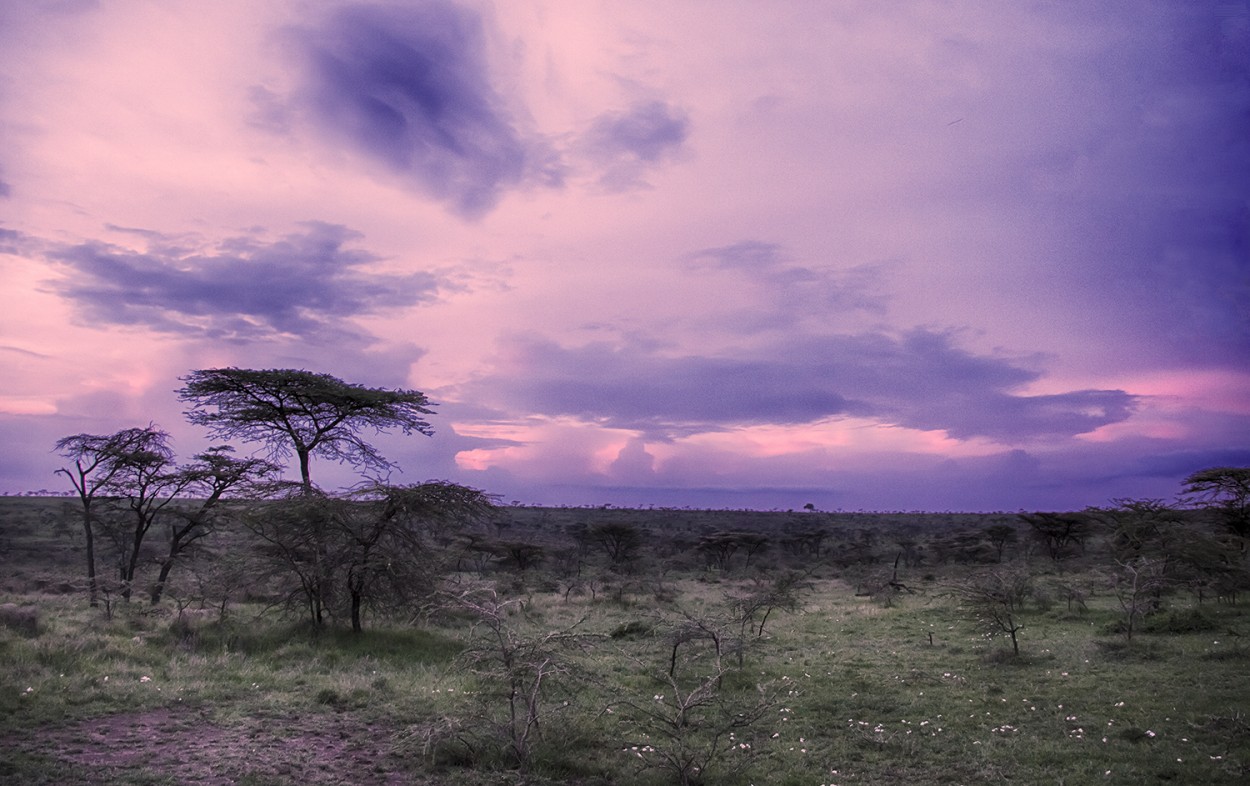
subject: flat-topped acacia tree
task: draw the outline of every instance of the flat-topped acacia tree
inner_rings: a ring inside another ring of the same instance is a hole
[[[192,405],[185,413],[190,423],[206,427],[213,437],[265,443],[272,458],[281,459],[297,456],[304,491],[311,492],[310,459],[314,455],[350,464],[358,468],[385,470],[394,466],[360,435],[367,429],[379,434],[397,428],[407,435],[415,432],[431,436],[434,432],[424,416],[434,413],[426,394],[415,390],[371,388],[343,381],[331,375],[295,369],[252,370],[232,368],[198,370],[181,379],[186,385],[178,391],[179,399]]]

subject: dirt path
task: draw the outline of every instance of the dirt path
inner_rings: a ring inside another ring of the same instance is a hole
[[[161,709],[121,714],[35,730],[0,742],[0,749],[78,765],[89,779],[78,783],[112,783],[137,773],[190,786],[228,786],[234,784],[371,784],[393,786],[418,782],[389,751],[395,729],[366,724],[347,713],[322,713],[303,716],[244,717],[228,724],[212,721],[207,714],[190,708]]]

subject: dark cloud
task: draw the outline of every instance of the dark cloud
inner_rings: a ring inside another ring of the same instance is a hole
[[[898,337],[878,333],[810,337],[733,357],[667,356],[630,345],[591,344],[571,349],[539,338],[518,339],[506,348],[496,376],[480,379],[461,391],[463,397],[523,413],[573,416],[615,427],[641,429],[658,438],[743,424],[805,423],[836,416],[860,416],[917,429],[943,429],[956,438],[990,437],[1008,442],[1070,436],[1126,419],[1134,410],[1136,397],[1120,390],[1083,390],[1051,395],[1022,395],[1014,391],[1039,378],[1039,373],[1000,358],[975,355],[954,345],[950,335],[920,330]]]
[[[187,252],[172,244],[155,244],[145,254],[95,241],[58,250],[49,256],[64,267],[64,277],[50,286],[54,291],[76,303],[86,321],[116,325],[142,325],[159,330],[223,340],[268,338],[283,334],[308,338],[352,334],[342,320],[434,299],[440,287],[440,280],[427,272],[402,276],[370,274],[360,268],[376,260],[371,253],[344,247],[360,235],[340,226],[309,222],[305,231],[268,243],[249,237],[230,238],[209,251]]]
[[[646,170],[669,158],[681,148],[689,133],[689,122],[684,112],[662,101],[638,103],[625,111],[604,113],[594,121],[582,140],[582,147],[586,155],[595,165],[604,168],[599,180],[601,185],[613,191],[646,186],[643,176]]]
[[[1182,478],[1202,469],[1221,466],[1250,466],[1250,449],[1232,448],[1206,448],[1208,449],[1188,450],[1153,454],[1140,457],[1129,465],[1128,473],[1134,476]],[[1241,429],[1246,437],[1250,439],[1250,430],[1243,421]]]
[[[0,179],[0,198],[7,198],[11,197],[11,186],[6,182]]]
[[[526,146],[510,123],[491,84],[484,55],[481,21],[475,13],[445,2],[436,1],[399,7],[349,6],[337,10],[320,28],[292,31],[304,61],[306,85],[296,102],[319,126],[464,215],[477,217],[493,208],[503,190],[520,182],[526,169]],[[279,127],[286,121],[269,96],[252,91],[258,115],[253,121]]]

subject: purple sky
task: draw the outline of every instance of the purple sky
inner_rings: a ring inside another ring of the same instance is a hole
[[[219,366],[308,368],[369,385],[420,388],[439,403],[435,436],[377,441],[404,469],[393,482],[447,478],[528,503],[902,510],[1074,509],[1126,496],[1172,498],[1185,474],[1208,465],[1250,465],[1250,10],[1246,3],[757,2],[721,0],[353,3],[233,0],[0,0],[0,492],[59,487],[56,438],[156,423],[170,430],[184,458],[209,444],[184,421],[174,391],[189,370]],[[330,488],[352,482],[350,471],[322,462],[313,477]]]

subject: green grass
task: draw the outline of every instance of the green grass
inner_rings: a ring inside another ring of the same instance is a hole
[[[745,672],[725,683],[723,691],[751,694],[757,682],[773,686],[777,711],[735,737],[751,745],[720,756],[719,783],[977,783],[1009,777],[1020,782],[1242,782],[1250,761],[1250,725],[1245,717],[1250,691],[1250,652],[1219,634],[1246,621],[1241,608],[1208,605],[1200,631],[1139,634],[1133,643],[1100,633],[1117,615],[1107,602],[1082,615],[1029,613],[1019,658],[1009,657],[1006,642],[982,638],[940,598],[911,597],[889,608],[850,595],[841,581],[818,582],[803,613],[775,616],[768,636],[745,655]],[[227,728],[257,716],[350,714],[360,722],[386,722],[400,742],[405,728],[466,709],[464,693],[489,689],[456,667],[467,628],[381,629],[356,636],[342,630],[320,634],[265,618],[201,623],[189,630],[137,604],[107,620],[75,599],[43,599],[44,629],[33,639],[0,629],[0,728],[5,734],[89,718],[187,705]],[[576,659],[584,671],[567,681],[570,707],[552,711],[536,766],[545,777],[644,784],[666,782],[662,773],[638,769],[639,757],[627,751],[634,739],[605,709],[626,696],[640,702],[661,689],[633,659],[663,671],[665,643],[645,635],[612,639],[606,634],[639,618],[636,609],[551,595],[533,595],[529,608],[544,620],[529,633],[580,620],[587,633],[599,634]],[[39,782],[37,772],[50,761],[28,750],[5,763],[16,781]],[[677,587],[695,610],[714,601],[705,584],[682,581]],[[488,771],[454,770],[464,783],[494,783]],[[411,755],[404,765],[419,773],[429,765]],[[1195,613],[1180,608],[1182,622]]]
[[[506,720],[498,672],[468,670],[466,649],[489,642],[464,614],[441,616],[416,626],[367,620],[363,635],[332,627],[318,633],[255,605],[232,605],[226,618],[190,608],[180,620],[171,603],[154,611],[143,601],[114,606],[112,618],[61,587],[77,577],[72,534],[47,528],[56,504],[31,507],[0,501],[6,539],[21,545],[24,565],[1,589],[0,601],[39,608],[37,635],[0,627],[0,783],[161,785],[187,779],[188,766],[250,784],[398,781],[476,786],[512,783],[647,786],[676,782],[649,747],[664,747],[660,726],[640,722],[639,711],[670,706],[668,623],[690,616],[709,621],[725,613],[724,593],[751,588],[741,575],[672,571],[663,580],[665,602],[656,599],[660,581],[641,575],[619,599],[609,592],[563,596],[536,579],[526,581],[525,612],[507,618],[510,632],[526,640],[569,628],[583,637],[554,653],[564,670],[549,677],[529,774],[519,774],[489,723]],[[1113,595],[1096,595],[1084,612],[1026,607],[1017,658],[1004,638],[986,639],[940,589],[964,568],[926,566],[907,582],[923,592],[890,601],[857,596],[836,567],[825,565],[796,613],[777,612],[720,686],[725,707],[747,707],[764,691],[772,702],[758,722],[722,738],[707,784],[775,784],[1174,783],[1241,784],[1250,774],[1250,644],[1240,634],[1250,630],[1247,606],[1196,604],[1184,593],[1170,596],[1165,612],[1143,619],[1132,643],[1114,632],[1122,616]],[[152,763],[122,760],[83,764],[100,728],[127,740],[122,750],[161,740]],[[679,687],[689,690],[712,668],[706,641],[682,648]],[[683,731],[692,747],[707,742],[708,714]],[[660,518],[690,530],[699,517],[689,511],[665,511]],[[498,573],[500,587],[513,586],[512,575]],[[191,751],[178,759],[168,747]],[[522,520],[517,527],[552,525]],[[627,518],[640,512],[606,511]]]

